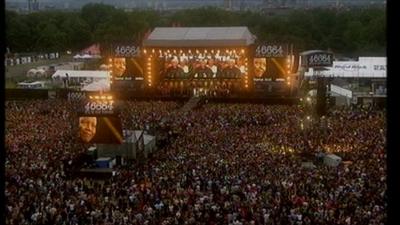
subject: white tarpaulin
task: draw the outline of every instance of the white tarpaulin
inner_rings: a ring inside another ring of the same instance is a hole
[[[106,79],[102,79],[96,82],[90,83],[84,86],[81,90],[86,91],[109,91],[110,89],[110,84]]]
[[[319,71],[321,75],[333,77],[359,77],[382,78],[386,78],[387,68],[387,64],[386,57],[359,57],[359,61],[334,61],[332,67],[327,67],[327,70],[323,71]],[[310,70],[304,74],[306,76],[313,76],[313,70],[311,67]]]
[[[109,79],[109,71],[91,70],[57,70],[52,76],[53,80],[55,78],[65,78],[67,73],[69,78],[94,78],[105,79]]]

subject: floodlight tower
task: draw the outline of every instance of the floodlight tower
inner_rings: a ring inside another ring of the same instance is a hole
[[[32,0],[28,0],[28,10],[30,13],[31,9],[31,4]]]
[[[224,0],[224,5],[225,9],[230,10],[232,10],[232,0]]]

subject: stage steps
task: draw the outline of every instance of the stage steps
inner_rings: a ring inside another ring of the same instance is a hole
[[[201,100],[201,97],[193,96],[193,97],[189,99],[189,100],[181,109],[181,111],[189,111],[196,107],[197,106],[198,106]]]

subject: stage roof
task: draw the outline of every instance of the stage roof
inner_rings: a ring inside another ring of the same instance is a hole
[[[251,34],[247,27],[156,27],[149,36],[143,43],[144,46],[155,47],[226,47],[247,46],[254,43],[255,39],[255,35]]]

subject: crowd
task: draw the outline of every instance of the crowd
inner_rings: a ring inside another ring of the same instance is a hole
[[[71,122],[76,116],[71,102],[57,100],[6,102],[6,224],[210,224],[276,224],[316,225],[321,224],[384,224],[386,220],[386,189],[385,116],[383,112],[344,110],[333,111],[323,119],[325,126],[317,127],[301,106],[238,104],[207,104],[195,111],[178,111],[179,104],[171,102],[126,102],[121,114],[124,129],[136,129],[144,127],[149,123],[168,123],[172,132],[178,134],[176,138],[146,163],[117,168],[111,180],[99,181],[87,178],[68,177],[65,172],[77,155],[85,151],[85,146],[76,142],[76,130]],[[302,167],[301,152],[317,153],[321,151],[335,153],[344,159],[338,167],[319,165],[313,169]]]

